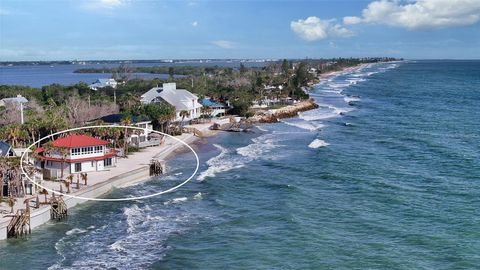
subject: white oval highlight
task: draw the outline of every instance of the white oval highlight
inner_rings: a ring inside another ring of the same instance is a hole
[[[168,134],[154,130],[141,128],[137,127],[116,125],[96,125],[90,126],[79,127],[57,132],[53,134],[44,137],[36,141],[27,147],[26,151],[22,155],[20,161],[20,165],[21,171],[25,174],[27,179],[35,185],[48,191],[52,193],[59,194],[64,196],[83,200],[100,201],[124,201],[139,200],[157,196],[174,191],[181,187],[190,181],[197,173],[199,169],[200,164],[198,155],[192,147],[185,142],[180,139]],[[46,187],[32,180],[24,169],[23,164],[24,157],[31,148],[42,141],[64,133],[81,130],[88,129],[94,129],[96,128],[123,128],[134,129],[151,132],[167,136],[173,139],[178,141],[184,145],[193,152],[196,160],[196,166],[194,171],[191,176],[176,186],[160,192],[148,195],[134,197],[122,198],[114,198],[110,199],[104,198],[93,198],[78,196],[73,195],[59,192]]]

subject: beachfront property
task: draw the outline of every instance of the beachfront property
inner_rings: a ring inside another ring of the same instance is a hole
[[[130,126],[135,127],[142,128],[143,130],[136,129],[132,129],[133,133],[134,134],[130,134],[128,139],[130,144],[140,148],[159,145],[160,141],[156,133],[152,133],[153,128],[152,121],[145,117],[139,116],[132,116],[130,119]],[[111,114],[97,119],[109,124],[114,125],[122,125],[122,120],[124,116],[121,114]]]
[[[56,179],[61,177],[63,169],[63,175],[76,174],[88,172],[102,171],[114,166],[117,161],[117,152],[113,149],[107,148],[108,141],[103,140],[85,135],[78,135],[75,134],[60,138],[44,145],[36,150],[38,156],[37,167],[42,170],[44,179]]]
[[[209,114],[210,116],[215,117],[224,116],[226,113],[226,111],[229,107],[225,104],[212,100],[210,97],[206,96],[205,98],[201,100],[201,104],[205,107],[207,107],[211,109],[211,111]]]
[[[93,83],[89,85],[89,88],[96,91],[97,90],[101,88],[108,87],[116,88],[118,84],[115,80],[116,79],[109,78],[111,79],[107,79],[103,78],[104,79],[98,79]]]
[[[176,89],[176,83],[165,83],[160,87],[155,87],[151,89],[142,95],[140,100],[142,104],[157,103],[165,102],[175,107],[176,111],[174,121],[178,122],[183,121],[189,121],[197,118],[201,116],[201,111],[202,105],[198,101],[198,97],[190,92],[184,89]],[[188,111],[188,116],[183,117],[181,114],[182,111]]]

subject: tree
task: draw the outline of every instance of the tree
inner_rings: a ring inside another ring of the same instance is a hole
[[[182,121],[182,125],[183,127],[183,123],[185,118],[190,116],[190,113],[186,110],[182,110],[181,112],[180,110],[179,116],[182,117],[181,123]]]
[[[16,203],[17,200],[14,197],[10,196],[8,200],[8,204],[11,209],[11,214],[15,213],[14,212],[14,207]]]
[[[282,64],[282,72],[286,79],[288,76],[290,67],[289,62],[285,59],[283,59]]]
[[[242,62],[240,65],[239,72],[240,70],[240,74],[243,74],[247,72],[248,70],[244,65]]]
[[[129,112],[133,111],[136,107],[140,106],[140,100],[138,96],[131,92],[129,92],[127,93],[121,97],[120,102],[120,106],[122,111],[126,111]]]
[[[87,185],[88,175],[87,173],[83,173],[82,172],[81,177],[84,182],[85,186]]]
[[[124,146],[124,157],[127,157],[128,152],[129,136],[129,131],[127,126],[130,126],[132,121],[131,118],[131,116],[127,115],[121,120],[121,123],[124,127],[125,125],[124,132],[124,136],[123,140]]]
[[[174,75],[175,72],[174,67],[169,67],[168,70],[168,72],[170,79],[173,79]]]
[[[69,182],[68,180],[64,180],[63,182],[65,186],[67,189],[66,193],[68,193],[66,194],[70,193],[70,187],[71,183],[73,180],[73,175],[71,174],[66,178],[69,178]]]

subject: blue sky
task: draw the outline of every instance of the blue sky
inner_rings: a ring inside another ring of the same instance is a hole
[[[84,59],[164,59],[187,58],[301,58],[379,56],[403,57],[411,59],[442,58],[480,59],[480,0],[394,0],[292,1],[190,1],[136,0],[55,0],[0,0],[0,60],[61,60]]]

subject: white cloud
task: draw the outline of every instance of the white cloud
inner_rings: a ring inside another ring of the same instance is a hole
[[[213,44],[221,48],[227,49],[231,49],[235,47],[234,46],[235,44],[233,42],[225,40],[215,40],[217,41],[212,41]]]
[[[375,23],[384,24],[392,26],[402,27],[414,30],[419,29],[429,29],[442,28],[471,25],[480,21],[480,0],[416,0],[405,2],[397,0],[378,0],[370,3],[362,12],[362,17],[343,17],[344,24]]]
[[[127,0],[87,0],[84,4],[83,6],[85,9],[92,10],[110,9],[114,9],[120,7],[124,5],[129,1]]]
[[[193,23],[191,24],[193,27],[197,27],[198,26],[198,22],[197,21],[193,21],[195,22],[191,22]]]
[[[321,40],[332,37],[348,37],[353,35],[353,32],[345,28],[339,24],[335,23],[335,20],[321,20],[319,17],[311,16],[304,20],[301,19],[296,21],[292,21],[290,25],[291,29],[298,35],[302,38],[308,41],[312,41]]]

